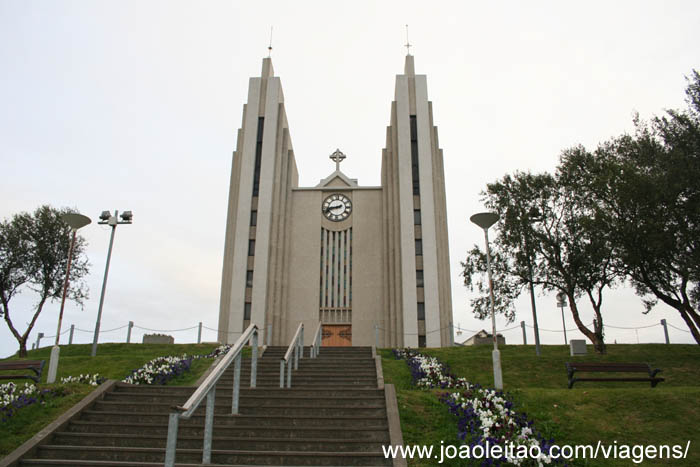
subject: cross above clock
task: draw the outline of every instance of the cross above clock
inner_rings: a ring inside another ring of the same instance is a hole
[[[339,171],[340,162],[342,162],[347,156],[344,154],[338,149],[337,148],[335,152],[334,152],[329,156],[331,160],[333,160],[336,164],[336,171]]]

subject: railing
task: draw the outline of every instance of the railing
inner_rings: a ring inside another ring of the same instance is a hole
[[[280,388],[285,388],[285,366],[286,368],[286,387],[291,389],[292,369],[298,369],[298,365],[299,359],[303,357],[303,344],[304,340],[303,335],[303,323],[300,323],[284,356],[280,361]]]
[[[316,358],[319,354],[322,341],[322,324],[320,321],[314,335],[313,342],[311,346],[310,354],[311,358]]]
[[[172,411],[169,415],[168,434],[166,448],[165,467],[174,467],[175,460],[179,419],[189,419],[206,396],[206,410],[204,430],[203,452],[202,463],[207,464],[211,463],[211,449],[212,443],[216,385],[223,374],[233,361],[234,365],[233,390],[231,414],[237,414],[239,407],[241,360],[241,352],[245,344],[250,340],[252,348],[250,386],[256,387],[258,338],[260,331],[256,325],[251,324],[238,339],[233,346],[199,387],[195,391],[183,406],[172,407]]]

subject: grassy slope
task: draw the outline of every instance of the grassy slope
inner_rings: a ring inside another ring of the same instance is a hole
[[[606,356],[591,354],[578,359],[589,361],[648,362],[654,368],[661,368],[667,381],[652,389],[645,383],[577,383],[572,390],[567,389],[567,380],[564,362],[572,360],[564,346],[543,346],[543,355],[537,358],[533,346],[507,346],[501,349],[505,389],[512,395],[519,409],[534,419],[537,428],[561,444],[596,444],[599,440],[604,443],[633,444],[684,444],[691,439],[688,460],[645,461],[643,465],[700,465],[700,435],[697,428],[700,416],[700,347],[693,345],[649,345],[610,345]],[[390,351],[381,350],[386,381],[396,384],[405,443],[439,445],[442,439],[447,444],[456,443],[455,423],[444,407],[430,399],[430,393],[411,389],[410,374],[404,361],[394,361]],[[486,386],[492,385],[491,347],[486,346],[427,349],[426,353],[434,355],[450,366],[453,373]],[[600,459],[587,463],[580,462],[576,465],[600,465],[623,466],[634,465],[630,460],[606,461]],[[427,463],[415,463],[414,465],[438,465]]]
[[[62,346],[59,362],[58,381],[61,377],[98,373],[107,378],[120,380],[145,363],[155,358],[162,356],[187,354],[191,355],[206,354],[212,351],[217,345],[208,344],[159,345],[155,344],[99,344],[96,358],[90,357],[91,345],[80,345]],[[23,408],[8,421],[0,424],[0,456],[4,456],[30,438],[42,428],[54,420],[95,388],[91,386],[76,384],[66,385],[69,394],[64,397],[53,399],[42,406],[37,404]],[[211,358],[194,361],[190,372],[170,382],[170,385],[192,385],[212,362]],[[28,359],[45,359],[47,363],[44,369],[41,387],[46,388],[57,386],[45,384],[50,354],[50,347],[28,352]],[[16,383],[22,385],[32,380],[17,380]]]

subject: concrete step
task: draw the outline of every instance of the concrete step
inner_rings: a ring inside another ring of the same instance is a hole
[[[225,437],[216,434],[212,442],[212,449],[231,449],[251,451],[345,451],[364,452],[381,450],[382,442],[377,441],[350,439],[339,439],[317,437],[311,438],[282,438],[263,436],[254,438],[248,437]],[[166,448],[167,435],[141,434],[112,434],[92,433],[58,432],[52,440],[53,445],[89,446]],[[202,449],[203,437],[193,436],[179,435],[177,447],[183,449]]]
[[[368,389],[340,388],[333,386],[320,386],[312,389],[304,388],[253,388],[241,387],[240,391],[241,397],[254,396],[279,398],[308,397],[312,396],[323,397],[384,397],[383,390],[374,388]],[[188,397],[193,393],[195,388],[187,387],[175,387],[140,385],[129,385],[121,383],[122,385],[118,385],[113,394],[117,395],[126,394],[138,394],[178,396]],[[231,396],[230,392],[223,391],[220,382],[217,386],[217,396],[221,394]]]
[[[282,425],[288,425],[304,427],[363,427],[374,428],[387,427],[387,421],[386,416],[374,416],[370,417],[356,416],[311,416],[261,415],[241,414],[233,416],[231,415],[217,414],[214,421],[216,430],[220,426],[255,426],[266,427]],[[85,421],[102,421],[112,423],[136,423],[159,424],[167,426],[169,412],[153,413],[129,413],[86,410],[81,419]],[[189,420],[182,420],[179,425],[183,426],[203,424],[204,414],[195,413]]]
[[[260,415],[270,415],[275,414],[295,416],[308,416],[312,415],[325,416],[337,415],[342,416],[378,416],[386,413],[383,400],[381,404],[373,404],[360,407],[352,405],[314,403],[298,404],[291,406],[287,404],[276,404],[262,405],[246,403],[240,404],[239,410],[241,414]],[[173,404],[153,402],[146,402],[140,403],[133,401],[97,401],[91,410],[97,411],[131,413],[167,413]],[[221,401],[215,404],[215,414],[231,414],[231,404],[230,399]],[[193,413],[202,415],[205,410],[204,403]]]
[[[340,452],[318,451],[275,451],[233,450],[212,450],[211,455],[212,464],[287,465],[342,465],[346,466],[361,465],[389,465],[384,458],[381,450],[373,452]],[[86,460],[128,462],[164,462],[165,452],[163,448],[112,447],[98,446],[76,446],[42,445],[37,450],[37,458],[43,459]],[[177,449],[177,458],[179,462],[188,463],[196,463],[202,460],[202,449]],[[31,460],[27,460],[21,465],[33,465]]]
[[[356,428],[350,427],[324,427],[308,428],[296,426],[285,426],[281,425],[260,428],[249,426],[216,426],[216,435],[221,437],[242,438],[270,437],[280,439],[289,439],[304,438],[319,439],[330,438],[336,440],[351,439],[361,441],[369,441],[389,443],[388,434],[384,428],[375,429],[363,427]],[[70,423],[66,432],[75,433],[108,434],[138,435],[144,432],[154,436],[167,436],[167,425],[159,424],[139,424],[102,422],[76,421]],[[203,425],[190,424],[179,426],[179,436],[202,438],[204,430]]]
[[[287,396],[281,395],[276,397],[252,395],[241,395],[240,405],[253,407],[260,406],[299,406],[332,407],[336,404],[346,406],[361,407],[379,405],[384,406],[384,398],[380,396],[373,397],[369,396],[360,397],[326,396],[309,395],[301,396]],[[164,404],[169,407],[175,405],[183,405],[188,397],[181,395],[155,394],[143,393],[139,394],[121,393],[111,393],[106,395],[103,402],[146,404]],[[216,406],[222,405],[231,406],[231,394],[217,389],[216,398]]]

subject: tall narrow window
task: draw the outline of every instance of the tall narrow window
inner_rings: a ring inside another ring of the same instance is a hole
[[[245,302],[244,305],[244,320],[250,320],[251,318],[251,303],[249,302]]]
[[[417,312],[418,320],[425,320],[425,303],[423,302],[418,302],[417,305]]]
[[[424,287],[424,275],[423,270],[416,270],[416,286],[419,287]]]
[[[417,134],[417,123],[415,115],[410,115],[410,127],[411,149],[412,177],[412,186],[414,195],[420,195],[419,184],[419,174],[418,157]]]
[[[249,242],[248,252],[248,256],[254,256],[255,250],[255,241],[254,239],[250,239]]]
[[[252,287],[253,285],[253,271],[251,270],[247,270],[246,275],[246,287]]]
[[[420,239],[416,239],[415,242],[415,252],[416,256],[420,256],[423,255],[422,246],[422,240]]]
[[[418,338],[418,345],[423,348],[426,347],[426,336],[422,335],[419,335]]]
[[[254,173],[253,188],[253,197],[258,196],[259,192],[259,186],[261,163],[262,147],[263,137],[264,121],[264,117],[259,117],[258,121],[257,136],[255,159]]]
[[[256,226],[257,224],[257,213],[256,209],[251,211],[250,226]]]
[[[417,210],[414,210],[414,225],[421,225],[421,212],[419,209],[415,209]]]

